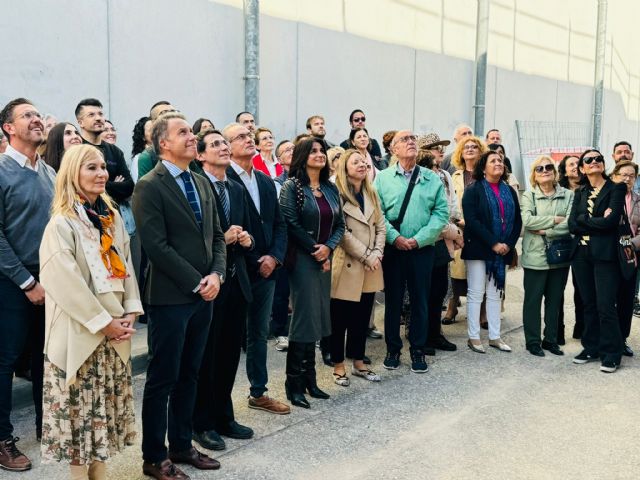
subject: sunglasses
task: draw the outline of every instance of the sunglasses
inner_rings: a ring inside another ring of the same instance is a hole
[[[537,173],[541,173],[545,171],[548,172],[554,171],[554,166],[551,164],[546,164],[544,165],[540,165],[535,167],[535,172]]]
[[[353,122],[364,122],[366,121],[366,117],[362,116],[364,117],[355,117],[353,118]]]
[[[599,163],[604,163],[604,157],[601,155],[597,155],[599,156],[591,157],[587,157],[583,159],[583,163],[587,165],[589,165],[594,162]]]

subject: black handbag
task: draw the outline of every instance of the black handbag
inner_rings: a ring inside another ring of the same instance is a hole
[[[573,240],[571,236],[562,237],[557,239],[547,240],[546,235],[542,235],[542,237],[545,247],[546,260],[549,265],[554,265],[570,263],[572,254],[573,244]],[[535,199],[535,192],[532,192],[534,207],[534,215],[537,215],[537,207]]]
[[[634,246],[631,241],[632,233],[625,206],[622,214],[618,229],[619,235],[618,245],[617,246],[619,262],[621,273],[624,279],[629,280],[633,275],[636,270],[637,260]]]

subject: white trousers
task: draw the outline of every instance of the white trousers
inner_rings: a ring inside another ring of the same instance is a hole
[[[500,338],[501,318],[500,319],[501,307],[501,301],[500,294],[493,279],[489,280],[486,270],[486,263],[482,260],[465,260],[468,287],[467,296],[467,313],[468,335],[470,339],[476,340],[480,339],[480,314],[482,301],[486,293],[486,311],[489,330],[489,340],[495,340]]]

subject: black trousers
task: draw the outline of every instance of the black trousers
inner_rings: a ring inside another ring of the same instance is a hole
[[[281,336],[287,336],[289,330],[288,313],[290,289],[289,286],[288,272],[286,268],[279,268],[274,273],[276,282],[272,308],[271,323],[271,334],[276,337]]]
[[[617,308],[618,318],[622,337],[624,341],[629,337],[630,333],[633,313],[635,292],[637,275],[637,269],[629,280],[622,278],[617,293]]]
[[[236,276],[230,278],[222,286],[213,306],[213,316],[199,374],[196,401],[193,416],[193,431],[200,433],[211,430],[223,429],[235,420],[233,405],[231,396],[240,359],[242,340],[247,314],[247,303],[242,293],[238,280]]]
[[[191,303],[178,305],[149,306],[148,314],[149,362],[143,396],[142,411],[142,426],[143,432],[142,445],[143,459],[148,462],[155,463],[163,461],[168,458],[164,437],[168,435],[169,451],[180,452],[190,449],[192,445],[192,421],[198,381],[198,374],[208,337],[212,316],[212,302],[206,302],[201,299]]]
[[[448,263],[433,267],[431,278],[431,288],[428,301],[428,322],[427,345],[432,345],[441,333],[441,325],[442,305],[448,289]]]
[[[620,284],[620,271],[617,262],[609,261],[602,261],[592,258],[586,247],[579,247],[572,262],[572,267],[575,272],[579,290],[584,303],[584,331],[581,339],[584,350],[588,353],[600,355],[603,361],[608,360],[620,363],[623,347],[623,338],[621,334],[616,307],[617,291]]]
[[[27,344],[29,345],[32,382],[32,395],[35,411],[35,422],[37,429],[42,427],[42,400],[44,357],[43,353],[45,332],[45,306],[37,306],[32,304],[21,289],[9,278],[0,273],[0,440],[5,440],[13,435],[13,426],[10,421],[10,417],[12,409],[12,391],[13,375],[19,358]],[[37,278],[36,273],[32,272],[33,277]]]
[[[434,257],[434,248],[430,246],[408,251],[401,251],[387,244],[383,261],[383,271],[385,287],[385,339],[388,352],[399,353],[403,345],[400,335],[400,317],[402,308],[405,284],[409,292],[411,311],[411,324],[409,334],[409,342],[412,350],[422,350],[427,343],[428,305],[431,286],[431,280]]]
[[[330,304],[332,333],[331,336],[331,360],[335,363],[340,363],[344,361],[345,355],[345,332],[347,336],[346,343],[346,357],[356,360],[362,360],[364,356],[366,343],[367,331],[374,299],[375,293],[362,293],[361,298],[359,302],[336,299],[332,298]]]

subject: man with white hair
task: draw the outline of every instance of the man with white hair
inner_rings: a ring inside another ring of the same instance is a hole
[[[454,131],[453,137],[456,143],[460,142],[464,138],[469,137],[474,135],[472,128],[468,125],[463,123],[457,126]],[[451,175],[456,171],[456,167],[451,163],[452,152],[446,155],[441,165],[441,168],[448,171]]]

